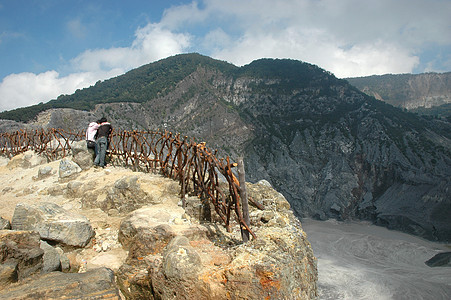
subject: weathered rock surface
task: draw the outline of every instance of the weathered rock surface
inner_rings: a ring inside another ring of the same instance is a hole
[[[15,230],[33,230],[39,232],[41,238],[72,246],[82,247],[86,246],[95,233],[88,219],[80,214],[70,212],[55,204],[50,202],[45,202],[33,205],[18,204],[15,209],[12,221],[12,228]]]
[[[144,207],[133,212],[121,222],[118,239],[125,249],[129,250],[131,255],[135,257],[147,255],[151,253],[159,252],[177,235],[185,236],[192,239],[207,238],[207,230],[202,226],[193,224],[191,226],[177,225],[173,221],[183,218],[184,210],[179,207],[169,209],[164,205],[157,205],[155,206]]]
[[[61,261],[59,252],[45,241],[41,241],[40,244],[40,248],[44,251],[43,260],[43,267],[42,272],[46,273],[54,271],[61,271]]]
[[[13,260],[8,260],[6,261],[1,263],[0,266],[0,288],[2,288],[12,283],[17,282],[18,278],[17,269],[18,265],[17,261]]]
[[[59,166],[59,180],[63,182],[71,180],[76,178],[82,170],[76,163],[68,159],[62,159]]]
[[[1,156],[0,157],[0,166],[7,166],[8,162],[10,161],[7,157]],[[1,124],[1,120],[0,122]]]
[[[11,225],[9,220],[3,219],[5,218],[0,217],[0,230],[4,230],[11,229]]]
[[[93,166],[94,157],[94,151],[92,150],[87,148],[87,146],[86,141],[81,140],[83,141],[78,141],[71,144],[72,158],[72,159],[82,170],[86,170]]]
[[[264,205],[266,209],[261,211],[251,205],[251,227],[259,238],[242,246],[239,227],[232,216],[231,232],[226,232],[222,223],[199,221],[200,199],[187,195],[188,208],[184,210],[180,206],[180,188],[176,182],[158,175],[141,173],[118,167],[83,170],[76,179],[63,184],[55,173],[41,180],[33,180],[38,168],[28,169],[3,167],[0,178],[8,186],[0,191],[4,206],[0,207],[0,213],[13,221],[16,217],[11,214],[18,203],[34,208],[21,215],[36,219],[34,210],[41,210],[44,215],[53,211],[59,212],[63,206],[65,211],[78,212],[89,217],[92,229],[96,231],[95,237],[82,248],[62,245],[52,247],[52,267],[47,267],[47,262],[39,245],[39,234],[35,231],[36,249],[41,254],[39,271],[54,269],[59,262],[54,250],[60,254],[60,269],[71,272],[89,272],[103,266],[113,270],[126,299],[219,299],[264,299],[268,297],[275,299],[311,299],[316,293],[316,261],[299,223],[294,217],[285,198],[267,185],[248,185],[250,197]],[[64,292],[71,298],[83,298],[83,296],[74,296],[76,291],[88,289],[85,296],[93,298],[89,287],[77,276],[73,277],[77,283],[65,277],[55,277],[59,272],[43,273],[39,275],[49,280],[38,281],[37,277],[16,283],[20,262],[9,259],[0,264],[0,283],[7,288],[0,292],[0,298],[28,299],[34,297],[30,291],[36,291],[36,297],[46,298],[61,298]],[[106,212],[100,209],[114,187],[116,194],[127,191],[118,204],[138,192],[148,196],[147,203],[139,203],[135,206],[147,205],[126,215],[115,208],[111,208]],[[45,232],[60,231],[58,217],[53,216],[49,225],[42,226]],[[91,283],[101,285],[102,279],[90,277]],[[57,170],[58,161],[46,164]],[[110,294],[99,292],[99,298],[108,298]],[[111,290],[111,282],[107,280],[105,290]],[[46,204],[55,201],[54,206]],[[43,238],[53,245],[49,238]]]
[[[25,278],[41,271],[43,266],[43,258],[44,252],[40,247],[40,237],[37,232],[27,231],[4,230],[0,230],[0,287]]]
[[[26,168],[31,168],[42,164],[47,163],[47,159],[44,157],[37,154],[36,152],[30,150],[15,156],[7,163],[8,168],[12,169],[17,167]]]
[[[111,210],[115,210],[119,213],[129,213],[135,210],[140,208],[145,205],[150,204],[155,204],[154,198],[149,195],[143,190],[141,188],[138,182],[138,176],[127,176],[122,178],[115,182],[113,187],[108,190],[107,196],[105,200],[101,205],[101,209],[107,212]]]
[[[61,271],[65,272],[69,271],[71,267],[70,265],[70,261],[69,259],[64,252],[60,247],[55,247],[54,249],[56,250],[59,255],[59,259],[60,263]]]
[[[36,180],[41,180],[51,176],[52,174],[53,169],[49,166],[39,167],[38,175],[35,177],[33,178]]]
[[[54,272],[36,276],[25,281],[20,284],[14,284],[0,290],[0,298],[3,299],[82,299],[121,299],[119,292],[116,287],[114,281],[114,274],[110,269],[104,268],[98,268],[82,273],[68,273]]]
[[[258,237],[245,244],[241,244],[239,235],[228,233],[220,226],[213,224],[196,225],[187,223],[183,225],[170,224],[162,225],[156,219],[160,217],[167,220],[163,212],[151,216],[150,208],[144,208],[134,212],[122,222],[119,236],[122,243],[130,249],[127,261],[118,271],[117,276],[120,289],[128,299],[167,299],[171,298],[184,299],[311,299],[316,297],[316,283],[317,277],[316,262],[312,250],[300,225],[283,196],[266,185],[249,185],[249,192],[253,199],[259,199],[266,207],[262,212],[252,208],[252,227]]]
[[[444,252],[436,255],[424,263],[427,263],[425,264],[431,267],[451,267],[451,252]]]
[[[390,74],[375,76],[370,76],[354,78],[346,78],[350,83],[366,94],[373,96],[377,99],[384,101],[392,105],[410,109],[421,107],[429,108],[435,106],[451,103],[451,72],[445,73],[403,74]]]

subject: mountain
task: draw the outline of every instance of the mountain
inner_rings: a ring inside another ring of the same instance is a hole
[[[348,82],[369,95],[386,102],[394,106],[405,108],[411,110],[418,108],[428,109],[429,108],[447,105],[449,111],[449,106],[451,103],[451,72],[445,73],[404,74],[392,75],[394,74],[367,76],[368,77],[347,78]]]
[[[261,59],[240,67],[197,54],[183,54],[140,67],[125,74],[43,104],[0,114],[1,118],[12,118],[21,121],[39,116],[27,125],[61,127],[74,130],[85,129],[88,121],[106,115],[116,129],[165,129],[204,141],[222,155],[244,156],[247,180],[255,182],[265,178],[289,200],[298,217],[333,218],[344,220],[358,218],[434,240],[451,241],[451,223],[449,217],[451,210],[451,125],[446,120],[422,117],[378,100],[360,91],[349,83],[314,65],[290,59]],[[77,112],[79,117],[75,118],[75,108],[86,108],[86,112]],[[63,112],[59,109],[47,110],[66,106]]]

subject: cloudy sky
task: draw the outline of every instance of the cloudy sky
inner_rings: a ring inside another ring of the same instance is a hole
[[[392,73],[451,72],[451,0],[193,0],[0,0],[0,111],[26,106],[55,99],[59,94],[71,94],[77,89],[87,87],[99,80],[108,79],[145,64],[180,53],[196,52],[240,66],[262,57],[297,59],[314,64],[331,72],[340,78]]]

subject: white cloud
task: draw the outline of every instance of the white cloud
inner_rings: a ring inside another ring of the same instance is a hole
[[[160,23],[167,28],[171,30],[177,30],[186,26],[192,25],[207,21],[208,19],[212,17],[212,12],[210,8],[212,6],[207,5],[205,9],[199,9],[197,1],[194,1],[189,4],[183,5],[173,6],[165,10]]]
[[[220,50],[225,48],[233,43],[233,39],[223,30],[220,28],[218,28],[209,32],[208,32],[202,40],[202,47],[205,49],[210,49],[211,53],[214,53],[220,51]]]
[[[71,60],[71,64],[74,73],[61,77],[57,71],[49,71],[38,74],[28,73],[12,74],[4,78],[0,85],[0,111],[12,109],[31,105],[57,98],[61,94],[72,94],[78,89],[88,87],[98,81],[119,75],[131,69],[153,61],[183,52],[190,44],[190,36],[186,34],[175,34],[157,24],[150,24],[136,30],[136,38],[130,47],[88,50]]]
[[[138,64],[138,65],[170,56],[185,51],[190,45],[190,41],[191,37],[190,34],[185,34],[175,33],[157,24],[149,24],[143,28],[138,29],[136,33],[136,38],[132,45],[131,49],[136,52],[138,52],[140,58]]]
[[[237,0],[227,1],[210,0],[205,2],[205,11],[212,11],[221,16],[227,15],[235,20],[222,28],[222,35],[232,41],[212,49],[210,55],[240,65],[246,64],[257,58],[265,57],[292,58],[316,64],[340,77],[361,76],[376,74],[413,72],[420,62],[419,54],[426,43],[433,43],[449,45],[451,41],[449,30],[451,23],[449,16],[451,5],[442,1],[406,0],[394,1],[326,0],[322,1],[302,0],[297,1],[291,0],[282,1],[256,0],[242,2]],[[209,44],[219,30],[215,29],[209,34],[205,35],[205,44]],[[236,31],[239,26],[240,35],[233,38],[230,32]]]
[[[148,24],[147,26],[138,29],[135,33],[135,39],[130,47],[88,50],[79,55],[71,61],[73,68],[81,71],[88,72],[107,71],[116,68],[120,68],[124,71],[173,55],[183,52],[190,44],[190,36],[187,34],[177,34],[163,28],[157,24]]]
[[[200,3],[193,2],[189,5],[179,6],[166,10],[161,23],[174,30],[181,30],[198,25],[200,34],[197,38],[208,55],[240,65],[249,63],[253,60],[263,57],[293,58],[313,63],[332,72],[340,77],[370,75],[375,74],[412,72],[420,63],[420,55],[425,46],[433,44],[442,45],[451,45],[451,37],[449,30],[451,23],[451,1],[401,0],[396,1],[388,0],[369,1],[353,0],[276,0],[231,0],[227,1],[215,0],[205,0]],[[209,27],[209,32],[203,33]]]
[[[328,68],[339,77],[354,77],[371,75],[376,74],[386,74],[391,73],[395,74],[412,72],[419,62],[419,58],[409,53],[404,49],[399,49],[396,46],[377,41],[373,43],[357,45],[348,50],[345,50],[337,48],[331,61],[327,62]]]
[[[374,74],[399,73],[409,73],[418,63],[418,57],[411,54],[404,49],[381,41],[375,41],[371,43],[355,45],[349,48],[343,46],[326,32],[319,30],[301,30],[297,28],[288,28],[271,34],[261,33],[243,36],[228,47],[217,51],[212,54],[216,58],[232,62],[238,65],[243,65],[261,57],[280,58],[290,58],[297,59],[318,65],[323,68],[334,73],[338,77],[362,76]]]
[[[77,89],[83,88],[93,84],[99,79],[99,76],[103,78],[114,76],[112,72],[103,74],[95,73],[75,73],[65,77],[60,77],[58,72],[54,71],[50,71],[38,74],[28,73],[13,74],[4,78],[0,85],[0,111],[37,104],[40,102],[46,102],[51,99],[54,99],[61,94],[71,94]]]

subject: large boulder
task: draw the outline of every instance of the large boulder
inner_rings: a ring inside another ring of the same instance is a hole
[[[66,210],[56,204],[48,202],[31,205],[22,203],[17,204],[12,219],[12,228],[16,230],[33,230],[39,232],[42,239],[53,241],[72,246],[82,247],[86,246],[95,233],[90,222],[85,216],[75,213]]]
[[[140,186],[138,182],[138,176],[133,175],[131,176],[126,176],[120,179],[115,182],[113,187],[108,190],[107,196],[105,200],[101,203],[101,209],[106,212],[110,212],[112,210],[119,213],[129,213],[146,205],[152,204],[156,204],[153,197],[144,191]]]
[[[59,180],[62,182],[66,182],[75,179],[79,174],[82,170],[76,163],[66,158],[65,158],[60,161],[59,170]]]
[[[87,152],[88,152],[87,144],[85,140],[80,140],[82,141],[76,141],[71,144],[71,152],[73,156],[74,156],[80,153]]]
[[[53,272],[31,278],[19,285],[12,285],[0,290],[0,298],[5,300],[10,299],[108,299],[112,300],[115,299],[120,300],[121,298],[114,281],[114,274],[109,268],[98,268],[82,273],[71,273]]]
[[[451,267],[451,252],[443,252],[436,255],[424,263],[430,267]]]
[[[93,166],[94,156],[94,152],[92,149],[88,149],[87,146],[86,141],[82,140],[83,141],[79,141],[72,143],[71,147],[72,155],[72,159],[82,170],[86,170]]]
[[[182,236],[177,236],[170,242],[163,253],[163,257],[161,263],[158,267],[158,271],[152,279],[155,295],[159,298],[163,299],[170,298],[172,294],[182,298],[205,299],[205,293],[202,284],[198,284],[198,277],[203,268],[201,258],[198,250],[191,246],[188,239]]]
[[[9,284],[25,278],[41,271],[43,264],[43,258],[44,252],[40,247],[40,237],[37,232],[27,231],[0,230],[0,287],[3,287]]]
[[[121,221],[118,238],[124,249],[130,250],[130,254],[145,256],[150,253],[159,252],[177,235],[181,235],[189,237],[193,239],[198,238],[206,238],[208,232],[204,227],[196,225],[188,226],[179,226],[175,225],[174,221],[182,219],[184,212],[183,208],[177,207],[170,209],[164,205],[156,205],[142,208],[132,212],[125,218]]]
[[[191,278],[195,279],[201,267],[201,260],[200,256],[196,250],[189,244],[189,240],[184,236],[175,236],[167,246],[164,252],[163,257],[163,272],[166,277],[181,280],[185,278]]]

